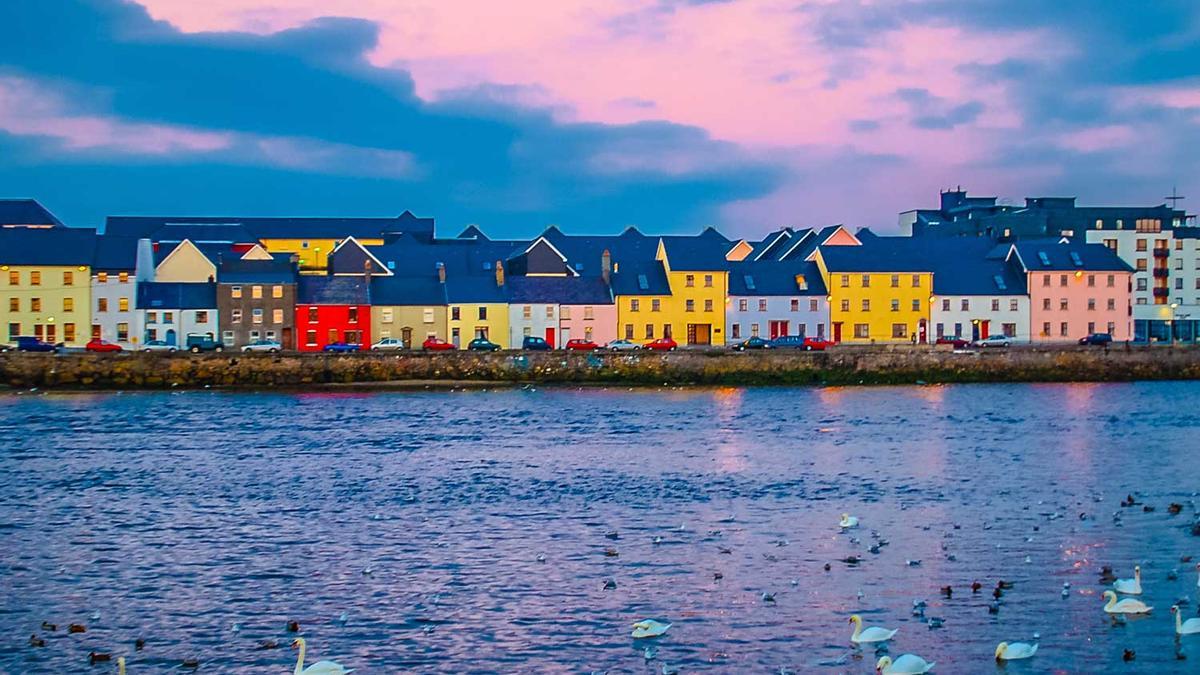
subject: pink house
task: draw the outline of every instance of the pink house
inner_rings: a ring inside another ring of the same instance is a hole
[[[563,345],[569,339],[589,339],[602,346],[617,338],[617,312],[616,305],[610,296],[606,302],[596,302],[592,304],[560,304],[560,332]]]
[[[1033,342],[1073,342],[1092,333],[1109,333],[1115,341],[1132,340],[1131,299],[1132,269],[1105,245],[1074,242],[1066,238],[1058,240],[1034,240],[1017,242],[1011,246],[1006,259],[1026,274],[1030,305],[1030,334]]]

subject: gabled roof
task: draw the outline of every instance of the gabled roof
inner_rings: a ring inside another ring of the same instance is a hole
[[[470,239],[487,240],[488,238],[478,226],[474,225],[470,225],[457,236],[458,239]]]
[[[136,266],[137,239],[129,237],[120,237],[108,235],[97,235],[95,239],[94,255],[92,263],[93,271],[118,272],[124,271],[133,272]]]
[[[957,237],[953,238],[923,238],[919,255],[929,262],[933,275],[933,292],[937,295],[989,295],[993,296],[1022,295],[1026,293],[1026,277],[1001,258],[990,257],[997,245],[993,239],[974,237]]]
[[[509,302],[514,304],[531,303],[548,303],[570,305],[601,305],[613,303],[612,292],[600,277],[511,277],[506,280],[509,294]]]
[[[788,242],[795,236],[807,236],[812,230],[806,229],[797,232],[788,226],[770,234],[757,244],[753,253],[749,258],[754,261],[767,260],[772,259],[788,246]]]
[[[58,266],[91,265],[94,259],[96,233],[95,229],[61,227],[41,228],[1,227],[0,232],[0,263],[15,265],[49,265]]]
[[[316,305],[366,305],[371,303],[369,288],[364,277],[299,275],[297,287],[297,304]]]
[[[725,255],[729,248],[729,241],[713,230],[711,235],[703,233],[698,236],[663,236],[659,238],[667,258],[667,263],[672,271],[715,271],[724,270],[728,264]]]
[[[328,264],[331,272],[338,275],[353,274],[364,274],[366,263],[369,262],[373,273],[385,276],[389,276],[394,273],[367,247],[363,245],[352,236],[344,239],[337,244],[330,253]],[[347,265],[343,264],[342,256],[348,256],[353,269],[343,270]]]
[[[216,283],[143,282],[137,285],[137,309],[147,310],[164,309],[177,310],[200,309],[213,309],[217,308]]]
[[[214,267],[225,260],[240,259],[244,253],[239,253],[231,243],[222,243],[206,242],[198,243],[184,240],[196,248]],[[156,243],[154,247],[155,265],[159,265],[174,253],[180,247],[184,245],[183,241],[177,243],[173,242]]]
[[[0,201],[0,227],[17,226],[35,226],[64,227],[63,223],[35,199],[5,199]]]
[[[1011,249],[1026,272],[1051,271],[1107,271],[1132,272],[1133,268],[1120,258],[1104,244],[1086,244],[1077,240],[1061,239],[1028,239],[1015,242]]]
[[[827,292],[819,269],[815,263],[802,261],[797,263],[759,262],[734,263],[729,266],[728,282],[729,286],[728,295],[733,296],[822,296]],[[803,276],[805,288],[800,287],[797,278],[798,274]]]
[[[612,275],[612,291],[614,295],[670,295],[671,291],[664,267],[660,261],[634,261],[620,263],[617,272]]]
[[[932,262],[926,259],[923,253],[921,240],[908,237],[877,237],[864,242],[861,246],[820,246],[819,253],[830,273],[932,272]]]
[[[497,285],[494,274],[490,276],[448,276],[446,284],[446,295],[448,303],[501,303],[506,304],[508,300],[506,287]]]
[[[439,282],[435,274],[431,274],[424,277],[384,277],[372,278],[370,291],[372,304],[378,306],[434,306],[447,304],[446,285]]]
[[[286,254],[273,257],[269,260],[263,260],[236,258],[224,259],[217,268],[217,283],[280,284],[287,284],[296,283],[297,279],[296,267],[292,263]]]

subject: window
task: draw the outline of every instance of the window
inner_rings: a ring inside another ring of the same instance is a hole
[[[713,299],[705,299],[704,304],[704,312],[713,312]]]
[[[231,310],[231,323],[240,323],[242,318],[242,311],[239,307]]]
[[[1068,285],[1068,275],[1064,274],[1060,274],[1060,286],[1064,287]]]
[[[36,270],[30,272],[30,284],[33,286],[39,286],[41,283],[41,272]]]
[[[1115,322],[1108,322],[1106,327],[1108,335],[1113,335],[1115,332]]]
[[[9,338],[8,336],[9,342],[15,342],[17,337],[21,336],[21,323],[8,323]]]
[[[640,300],[635,298],[630,300],[630,312],[638,312],[640,309]]]
[[[1175,281],[1175,287],[1178,291],[1183,289],[1183,279],[1181,278],[1176,278]]]
[[[478,320],[487,320],[487,307],[478,307]]]
[[[164,324],[173,324],[173,312],[165,311],[162,316],[163,316],[163,320],[162,320]]]
[[[738,306],[740,311],[744,312],[748,310],[748,300],[743,298],[744,299],[739,299],[739,304]]]
[[[1090,288],[1095,286],[1095,274],[1087,274],[1087,284]]]
[[[563,320],[570,320],[570,306],[564,306],[559,309],[560,318]]]
[[[1017,299],[1010,299],[1009,304],[1009,311],[1018,311],[1019,304]]]
[[[118,299],[118,311],[125,312],[129,311],[129,299],[126,297],[122,297]]]
[[[1106,309],[1111,311],[1116,309],[1115,299],[1109,298],[1107,300]]]
[[[1107,277],[1107,286],[1111,288],[1111,287],[1115,287],[1115,275],[1109,274]]]
[[[263,287],[260,285],[255,285],[251,287],[251,297],[254,299],[261,299],[263,296]]]
[[[64,297],[62,303],[62,308],[64,312],[72,312],[74,308],[74,299],[70,297]]]
[[[1095,322],[1088,322],[1087,325],[1087,334],[1091,334],[1095,332]]]
[[[840,308],[842,312],[850,312],[850,302],[847,298],[840,301]]]
[[[358,307],[354,306],[348,308],[348,323],[357,323],[359,319],[359,314]],[[256,316],[255,323],[261,323],[262,309],[255,309],[254,312]]]
[[[530,320],[532,316],[532,305],[524,305],[522,308],[522,318],[526,320]],[[632,311],[637,311],[637,306],[638,300],[635,299],[631,302],[633,303]]]
[[[672,335],[671,324],[663,324],[663,337],[668,339],[673,337]]]
[[[1143,252],[1148,251],[1147,240],[1142,238],[1136,239],[1135,250],[1138,252]]]
[[[869,324],[863,323],[856,323],[854,326],[854,338],[864,339],[869,338]]]
[[[760,332],[759,325],[758,323],[751,323],[751,337],[758,337]]]
[[[741,328],[740,324],[735,323],[731,325],[731,337],[734,339],[741,339]]]
[[[713,275],[707,273],[704,277],[704,286],[711,288],[713,285]]]
[[[850,285],[850,275],[843,274],[840,278],[840,286],[847,289]]]
[[[527,326],[523,328],[523,336],[526,337],[532,336],[532,328],[528,326]]]
[[[864,289],[870,287],[870,276],[864,273],[861,277],[861,285]]]
[[[1069,326],[1068,322],[1061,322],[1060,327],[1060,337],[1069,337]]]
[[[1043,275],[1043,286],[1047,287],[1051,285],[1051,278],[1049,274],[1045,274],[1047,275]]]
[[[1103,227],[1103,220],[1098,218],[1095,222],[1095,229],[1102,229]]]
[[[129,328],[129,324],[124,322],[117,323],[117,341],[122,342],[128,341]]]
[[[284,321],[284,313],[282,309],[274,309],[272,313],[272,324],[282,324]]]
[[[208,323],[209,319],[209,312],[204,310],[197,310],[195,313],[195,322],[199,324],[204,324]]]
[[[661,299],[651,299],[651,312],[659,312],[661,308]]]
[[[41,311],[41,299],[35,297],[30,299],[30,312],[37,312]]]
[[[431,308],[424,308],[423,311],[422,322],[428,324],[432,324],[434,321],[434,310]]]
[[[1052,308],[1052,302],[1050,298],[1043,298],[1043,311],[1050,311]]]
[[[1184,270],[1183,258],[1175,258],[1175,270]]]
[[[250,341],[255,341],[259,340],[261,335],[260,331],[256,330],[252,330],[248,332]]]
[[[97,299],[97,312],[108,312],[108,299],[103,297]]]
[[[1116,228],[1119,229],[1123,229],[1123,219],[1117,219],[1116,222]]]
[[[793,297],[790,302],[790,311],[795,312],[799,311],[799,299]]]
[[[545,308],[545,314],[547,319],[554,319],[554,305],[547,305]]]
[[[1000,299],[991,299],[991,311],[1000,311]]]
[[[969,299],[964,298],[960,302],[960,307],[961,311],[969,311],[970,303]]]
[[[317,346],[317,332],[314,330],[306,330],[305,336],[306,346],[314,347]]]
[[[1183,250],[1183,240],[1181,239],[1176,239],[1174,242],[1174,246],[1175,250]]]
[[[1050,336],[1051,326],[1051,322],[1044,322],[1043,325],[1041,335],[1046,337]]]
[[[68,322],[64,324],[64,341],[69,342],[74,342],[76,338],[76,324]],[[128,338],[128,323],[124,324],[118,324],[118,332],[117,339],[120,341],[126,341]],[[122,327],[124,327],[124,333],[122,334]]]
[[[11,297],[9,304],[9,312],[19,312],[20,302],[18,297]]]
[[[1148,270],[1147,263],[1147,259],[1143,258],[1137,258],[1136,261],[1136,270],[1140,272],[1144,272]]]
[[[1148,283],[1146,279],[1140,278],[1136,280],[1136,290],[1141,291],[1146,291],[1148,287]]]
[[[951,299],[942,299],[942,311],[946,312],[950,311]]]
[[[630,340],[634,339],[634,328],[633,324],[625,324],[625,332],[624,330],[625,339]]]
[[[1094,298],[1089,298],[1087,302],[1087,307],[1088,311],[1095,311],[1096,307],[1096,303]]]
[[[242,298],[242,287],[239,285],[235,285],[230,288],[231,297],[236,299],[238,298]]]
[[[818,310],[819,304],[817,299],[809,299],[809,312],[817,312]]]
[[[911,286],[914,288],[921,288],[921,278],[919,274],[912,274],[911,277]]]
[[[339,340],[338,334],[338,330],[335,328],[331,328],[327,330],[327,343],[333,343]]]
[[[900,308],[900,301],[897,299],[892,299],[890,304],[892,312],[898,312]]]
[[[1064,298],[1060,300],[1060,311],[1068,311],[1069,307],[1068,299]]]
[[[584,306],[584,320],[594,320],[594,308],[591,306]]]
[[[695,279],[694,275],[689,274],[685,276],[685,287],[694,287],[694,283]]]
[[[863,299],[861,302],[861,307],[862,311],[867,312],[865,311],[870,311],[870,299]]]
[[[906,323],[892,323],[892,338],[907,338],[908,332]]]
[[[107,272],[102,271],[97,273],[97,283],[107,283],[108,279],[108,275]]]
[[[308,323],[317,323],[319,320],[319,312],[318,308],[314,306],[309,306],[307,310]]]
[[[273,285],[272,290],[271,297],[276,299],[283,298],[283,285]]]
[[[691,299],[687,299],[685,302],[685,312],[695,312],[695,301]]]
[[[913,299],[911,302],[913,312],[917,312],[921,311],[921,301],[918,299]]]
[[[1104,239],[1103,242],[1104,245],[1114,252],[1117,252],[1118,248],[1118,240],[1114,239]]]
[[[20,285],[20,271],[9,271],[9,285]],[[10,328],[13,324],[10,324]]]
[[[767,312],[767,299],[758,299],[758,312]]]
[[[63,271],[63,286],[73,286],[73,271]]]
[[[653,324],[647,323],[645,325],[645,329],[644,333],[645,339],[654,339],[654,329]]]
[[[128,283],[129,279],[129,275],[128,272],[123,271],[118,273],[118,279],[119,283]]]
[[[935,333],[937,338],[941,338],[945,336],[944,329],[944,324],[940,322],[936,324],[936,329]]]

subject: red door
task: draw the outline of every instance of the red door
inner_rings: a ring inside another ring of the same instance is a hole
[[[980,339],[985,339],[990,336],[989,329],[989,320],[980,320]]]
[[[551,327],[547,327],[545,333],[545,339],[546,341],[552,349],[555,348],[555,329]]]
[[[788,321],[769,321],[769,329],[770,339],[775,339],[779,337],[788,335]]]
[[[840,343],[841,339],[842,327],[842,322],[835,322],[832,324],[833,328],[833,343]]]

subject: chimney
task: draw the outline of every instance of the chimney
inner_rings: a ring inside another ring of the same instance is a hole
[[[607,286],[610,282],[611,270],[612,266],[611,259],[611,255],[609,250],[605,249],[602,254],[601,272],[603,281]]]
[[[505,282],[504,270],[503,265],[501,261],[497,260],[495,264],[495,271],[496,283],[498,287],[503,287]]]
[[[372,275],[372,263],[369,259],[364,261],[364,281],[369,287]]]
[[[138,239],[137,246],[135,268],[135,277],[138,282],[153,282],[155,277],[154,252],[154,247],[150,239],[146,238]]]
[[[444,284],[446,281],[446,272],[445,267],[443,262],[437,262],[435,266],[437,272],[439,283]]]

